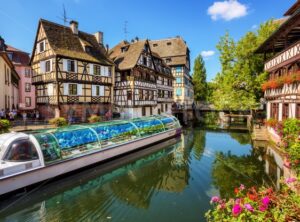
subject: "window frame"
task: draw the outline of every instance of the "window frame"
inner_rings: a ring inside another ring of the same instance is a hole
[[[68,59],[67,62],[67,72],[71,72],[75,73],[76,71],[76,64],[75,60],[72,60]],[[73,62],[73,66],[74,70],[70,69],[72,68],[72,64]]]
[[[68,95],[71,96],[78,96],[78,84],[74,83],[69,83],[68,86]],[[76,92],[77,93],[73,93],[73,90],[75,90]],[[76,86],[76,89],[76,90],[75,89],[75,88],[72,87]]]
[[[31,92],[31,83],[25,83],[25,92]],[[28,86],[29,86],[29,87],[28,88]]]
[[[6,150],[2,160],[4,161],[11,162],[30,162],[38,160],[40,160],[40,156],[38,151],[34,144],[33,144],[31,140],[23,138],[21,139],[16,140],[12,142],[11,142]],[[14,160],[8,159],[8,155],[10,154],[10,150],[12,149],[12,145],[17,142],[25,142],[25,141],[31,144],[33,149],[35,150],[35,153],[37,157],[36,159],[24,160]]]
[[[25,97],[25,107],[31,107],[31,103],[32,105],[31,101],[31,97]],[[27,99],[29,99],[29,103],[27,103]]]

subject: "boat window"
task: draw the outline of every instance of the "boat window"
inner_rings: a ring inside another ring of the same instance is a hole
[[[155,118],[150,117],[148,118],[138,118],[133,120],[132,123],[136,125],[138,128],[141,136],[149,136],[153,134],[161,132],[165,130],[163,125],[162,122]]]
[[[15,141],[11,144],[7,153],[4,160],[9,161],[28,161],[35,160],[39,159],[37,151],[33,144],[28,140],[19,140]]]
[[[177,119],[175,117],[171,116],[156,116],[156,118],[160,120],[163,124],[166,130],[174,129],[180,127],[180,124],[179,124]]]
[[[39,143],[43,154],[44,160],[46,164],[53,161],[61,159],[61,153],[57,142],[54,136],[48,133],[41,133],[37,134],[34,134],[34,136],[37,140]]]

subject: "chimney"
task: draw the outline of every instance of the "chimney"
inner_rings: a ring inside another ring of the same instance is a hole
[[[107,54],[109,51],[109,46],[110,45],[106,44],[106,48]]]
[[[78,35],[78,22],[73,20],[71,21],[70,22],[70,27],[73,33],[73,34]]]
[[[98,43],[99,44],[103,45],[103,32],[98,31],[98,33],[97,31],[94,35]]]

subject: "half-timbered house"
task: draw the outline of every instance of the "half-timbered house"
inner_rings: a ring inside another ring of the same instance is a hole
[[[104,115],[111,107],[113,97],[114,69],[113,62],[108,58],[106,49],[103,44],[103,32],[97,32],[94,34],[89,34],[78,30],[78,24],[75,20],[70,22],[70,27],[65,26],[41,19],[39,23],[31,59],[31,64],[33,71],[33,77],[32,81],[36,88],[36,105],[42,117],[48,118],[61,116],[67,118],[76,118],[81,121],[84,121],[92,114]]]
[[[288,118],[300,118],[300,30],[300,1],[297,1],[284,15],[288,16],[280,26],[256,51],[258,53],[263,53],[270,58],[266,60],[264,70],[269,73],[268,80],[264,83],[262,87],[264,91],[264,97],[266,101],[267,111],[267,117],[268,119],[272,118],[277,120],[282,121]]]
[[[110,57],[114,61],[116,68],[114,103],[121,113],[123,113],[129,117],[136,117],[159,114],[164,112],[171,113],[171,105],[173,101],[173,90],[172,83],[173,79],[170,68],[166,65],[159,55],[151,52],[148,40],[140,40],[136,39],[131,42],[123,41],[111,49],[109,53]]]
[[[187,109],[191,109],[194,102],[194,92],[193,87],[192,78],[189,73],[190,71],[190,58],[189,49],[186,43],[182,38],[178,36],[179,37],[156,40],[151,40],[150,43],[151,51],[156,53],[164,60],[167,65],[171,67],[171,70],[174,77],[173,87],[174,91],[174,100],[177,104],[178,107]]]

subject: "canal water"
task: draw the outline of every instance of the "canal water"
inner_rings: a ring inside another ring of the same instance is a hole
[[[245,131],[241,132],[227,131],[214,131],[199,129],[186,129],[180,138],[169,140],[163,143],[129,155],[71,175],[65,178],[54,181],[50,181],[46,184],[41,184],[29,193],[6,199],[0,201],[0,221],[89,221],[138,222],[196,222],[205,221],[204,214],[211,207],[209,203],[211,196],[220,195],[224,197],[229,197],[233,195],[233,189],[241,184],[248,186],[257,186],[272,181],[265,171],[265,150],[252,148],[249,132]]]

